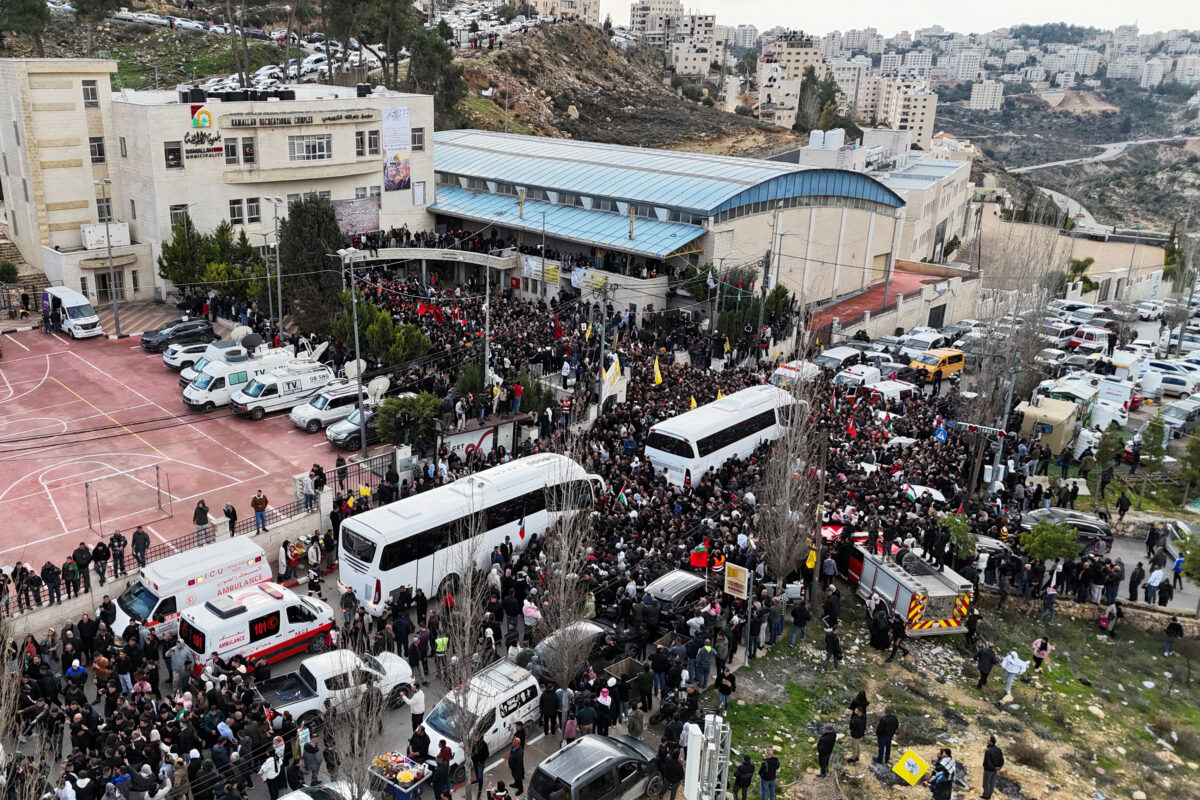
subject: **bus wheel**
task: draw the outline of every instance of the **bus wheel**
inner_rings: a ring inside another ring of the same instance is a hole
[[[307,650],[311,653],[318,654],[327,651],[325,637],[322,633],[311,638]]]
[[[458,574],[450,574],[443,578],[439,585],[438,594],[439,599],[449,594],[457,594],[459,589],[460,580]]]

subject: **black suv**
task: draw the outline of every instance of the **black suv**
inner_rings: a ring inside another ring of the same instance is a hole
[[[213,341],[219,338],[207,320],[203,319],[180,319],[168,323],[155,330],[143,333],[141,340],[142,348],[152,352],[162,352],[170,345],[174,344],[195,343],[205,343]]]
[[[1076,532],[1081,543],[1085,544],[1085,552],[1095,551],[1099,542],[1104,542],[1104,553],[1110,553],[1112,549],[1113,535],[1109,523],[1098,517],[1065,508],[1052,507],[1036,509],[1022,514],[1020,524],[1022,531],[1031,530],[1035,523],[1043,519],[1051,523],[1065,524]]]

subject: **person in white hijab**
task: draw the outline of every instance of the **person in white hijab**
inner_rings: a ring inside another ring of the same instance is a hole
[[[1006,695],[1011,695],[1012,691],[1012,686],[1016,678],[1026,672],[1030,662],[1021,660],[1014,649],[1000,663],[1006,674],[1005,689]]]

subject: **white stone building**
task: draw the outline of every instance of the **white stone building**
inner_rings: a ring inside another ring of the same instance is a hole
[[[1003,84],[995,81],[988,80],[971,84],[971,96],[968,102],[968,108],[972,110],[985,111],[1000,111],[1003,106]]]

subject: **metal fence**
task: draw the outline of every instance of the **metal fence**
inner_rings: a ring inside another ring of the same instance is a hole
[[[384,480],[389,468],[395,465],[394,449],[389,448],[387,452],[359,460],[349,462],[343,469],[332,468],[327,473],[328,486],[333,489],[335,496],[344,496],[349,492],[353,492],[363,485],[373,492]]]

